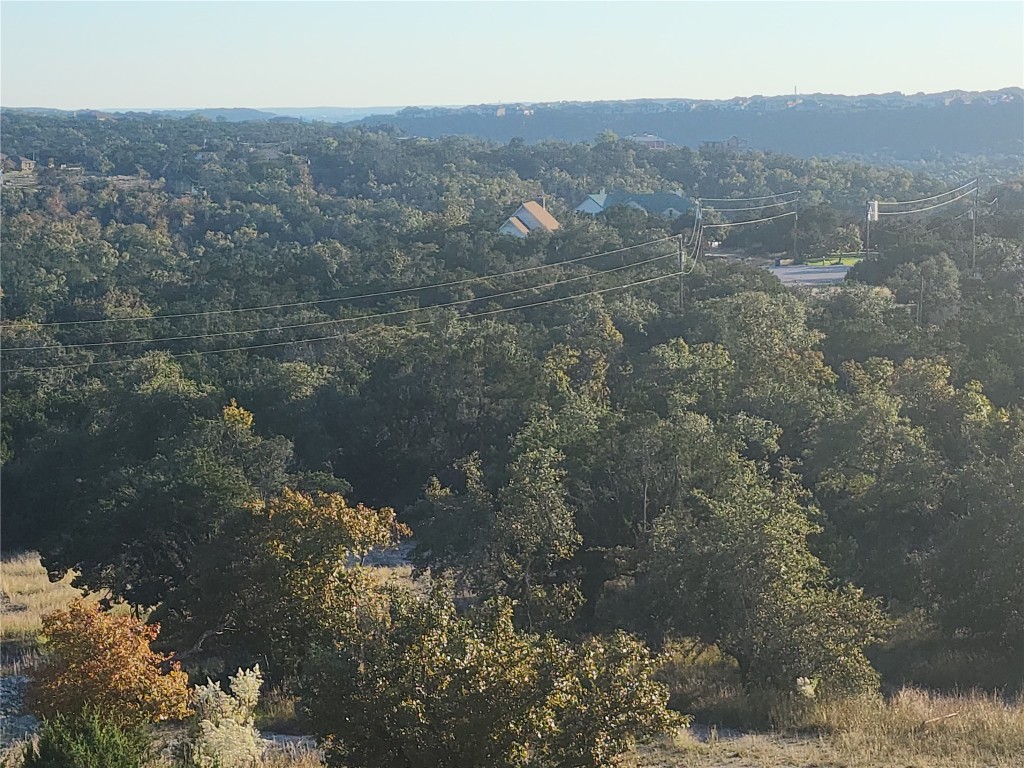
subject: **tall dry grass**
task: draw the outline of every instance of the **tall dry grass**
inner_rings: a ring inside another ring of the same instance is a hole
[[[813,708],[809,724],[826,733],[841,753],[879,762],[899,762],[910,756],[943,765],[1024,766],[1024,697],[1007,698],[975,691],[953,694],[941,694],[905,687],[890,698],[872,697],[820,703]]]
[[[656,744],[638,748],[626,763],[631,768],[724,768],[728,767],[791,768],[802,765],[823,768],[1019,768],[1024,767],[1024,699],[1007,700],[989,694],[974,692],[947,695],[906,688],[889,698],[872,696],[829,702],[813,702],[799,714],[794,707],[789,711],[794,720],[790,728],[759,733],[720,731],[704,726],[678,732]]]
[[[268,748],[264,758],[264,768],[323,768],[325,765],[322,751],[315,747],[305,743],[297,742],[290,742],[285,744],[276,744]]]
[[[51,612],[66,607],[71,600],[81,596],[81,592],[70,585],[73,576],[69,574],[59,582],[50,581],[37,553],[6,554],[0,560],[0,642],[6,645],[33,646],[41,629],[42,617]]]
[[[658,677],[669,686],[672,706],[695,716],[700,727],[637,755],[637,768],[700,768],[730,764],[732,754],[752,765],[767,766],[807,765],[881,768],[896,765],[924,768],[1024,768],[1024,695],[1005,696],[974,690],[966,692],[940,692],[906,685],[891,696],[872,695],[831,701],[814,699],[797,693],[744,691],[735,663],[715,648],[692,640],[680,640],[666,647]],[[707,740],[707,733],[728,734],[724,739]]]

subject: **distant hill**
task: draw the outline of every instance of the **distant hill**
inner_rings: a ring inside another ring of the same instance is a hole
[[[318,121],[394,127],[410,136],[470,135],[503,142],[519,137],[529,142],[546,140],[589,141],[608,129],[620,136],[652,133],[669,144],[697,147],[706,142],[725,142],[734,136],[740,146],[801,156],[853,155],[903,160],[932,159],[938,154],[993,155],[1024,155],[1024,89],[1015,87],[983,92],[955,91],[908,95],[893,93],[852,96],[823,94],[739,97],[727,100],[651,99],[622,101],[489,104],[459,107],[404,107],[214,108],[124,112],[80,110],[74,114],[105,119],[149,113],[174,118],[199,116],[218,121]],[[51,114],[73,114],[67,110],[38,108],[23,111]]]
[[[278,113],[270,111],[245,108],[207,108],[191,110],[152,110],[150,113],[169,117],[182,118],[200,116],[213,120],[224,120],[232,122],[270,120],[278,117]]]
[[[244,108],[155,109],[151,110],[66,110],[40,107],[22,108],[10,108],[16,111],[32,112],[38,114],[59,115],[94,116],[101,115],[109,117],[149,114],[173,118],[185,118],[198,116],[213,120],[222,120],[231,122],[264,121],[287,119],[341,123],[357,121],[373,115],[391,115],[404,108],[400,106],[382,106],[378,107],[326,107],[258,109]]]
[[[927,153],[1018,154],[1024,150],[1024,89],[1010,88],[983,92],[950,91],[945,93],[905,95],[898,93],[856,96],[818,94],[768,97],[756,96],[717,101],[681,99],[488,105],[453,108],[406,108],[391,116],[372,116],[361,121],[368,125],[392,125],[411,135],[430,137],[452,134],[466,134],[505,142],[517,136],[527,141],[554,140],[583,141],[609,129],[620,136],[651,133],[675,145],[697,146],[710,141],[724,141],[735,135],[748,148],[778,151],[799,156],[848,154],[879,155],[915,159]]]
[[[381,106],[379,107],[321,107],[299,108],[269,108],[265,110],[281,116],[294,117],[309,121],[319,121],[335,123],[340,123],[356,121],[373,115],[390,115],[396,113],[404,107],[398,106]]]

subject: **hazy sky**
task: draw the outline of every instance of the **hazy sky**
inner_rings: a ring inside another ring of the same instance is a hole
[[[365,106],[672,97],[721,98],[752,94],[913,92],[1024,86],[1024,2],[727,2],[478,2],[0,2],[0,101],[3,105],[84,108]]]

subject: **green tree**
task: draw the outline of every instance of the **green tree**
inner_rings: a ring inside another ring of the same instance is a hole
[[[417,535],[417,560],[421,569],[429,566],[436,576],[453,573],[458,584],[482,597],[503,596],[514,599],[519,624],[530,629],[558,624],[571,617],[579,602],[578,590],[567,567],[580,542],[571,508],[566,504],[561,454],[550,448],[525,448],[507,469],[509,480],[495,495],[486,490],[478,456],[461,463],[466,490],[461,495],[441,486],[435,477],[427,487],[425,497],[415,511]]]
[[[899,267],[887,281],[901,304],[914,304],[915,314],[923,325],[943,326],[959,313],[961,296],[959,273],[953,260],[945,254],[939,253],[918,263],[908,263]]]
[[[890,361],[874,358],[862,365],[850,362],[842,368],[853,395],[819,418],[807,437],[807,477],[825,514],[825,551],[838,572],[864,586],[874,594],[914,602],[923,597],[920,563],[940,522],[937,508],[943,475],[941,457],[929,446],[926,432],[903,412],[903,399],[890,389],[895,368]]]
[[[825,565],[812,554],[807,539],[820,529],[812,522],[795,478],[785,475],[773,483],[747,461],[716,497],[697,491],[686,504],[661,515],[653,533],[649,558],[643,563],[636,593],[658,596],[646,602],[663,631],[698,637],[723,649],[736,659],[746,685],[792,692],[799,677],[819,679],[822,692],[840,694],[875,688],[879,680],[863,652],[880,639],[885,623],[878,608],[852,586],[834,586]]]
[[[928,564],[931,589],[942,623],[951,633],[966,634],[975,641],[1001,651],[1011,660],[1020,661],[1024,656],[1024,589],[1020,575],[1024,566],[1024,483],[1024,431],[1021,414],[1017,412],[1001,429],[1000,444],[997,449],[968,463],[959,474],[958,481],[945,501],[943,511],[954,518],[943,533]],[[1018,665],[1010,679],[1024,680],[1024,666]]]

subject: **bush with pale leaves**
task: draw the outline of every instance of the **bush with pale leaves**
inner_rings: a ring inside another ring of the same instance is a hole
[[[262,765],[264,746],[259,732],[254,726],[254,715],[262,682],[262,675],[257,664],[252,670],[240,670],[230,678],[230,693],[224,691],[219,684],[212,681],[193,689],[193,703],[196,713],[195,725],[187,740],[179,746],[179,764],[185,768],[251,768]]]

